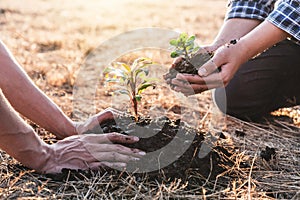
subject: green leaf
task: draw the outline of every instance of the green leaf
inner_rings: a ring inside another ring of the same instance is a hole
[[[116,69],[110,66],[108,67],[106,67],[103,72],[104,75],[110,73],[110,72],[115,70]]]
[[[149,69],[139,69],[134,72],[135,74],[135,78],[139,77],[141,73],[144,73],[147,77],[149,73]]]
[[[181,50],[176,50],[176,53],[179,55],[183,55],[185,52],[183,49]]]
[[[112,78],[104,80],[109,83],[120,83],[121,82],[120,79]]]
[[[190,36],[187,40],[187,42],[192,42],[192,44],[195,40],[197,38],[193,35],[194,36]]]
[[[149,63],[151,62],[146,62],[148,63],[138,65],[135,69],[134,71],[136,71],[144,68],[149,66],[149,65],[153,64],[153,62]]]
[[[187,33],[184,33],[184,32],[180,34],[179,39],[180,41],[185,42],[186,41],[188,37]]]
[[[117,90],[113,93],[125,94],[129,96],[130,94],[128,90],[124,89],[121,89]]]
[[[170,56],[172,57],[170,58],[175,58],[179,56],[179,55],[176,51],[172,51],[174,52],[171,52]]]
[[[130,72],[131,70],[130,66],[125,63],[121,62],[116,62],[115,64],[122,67],[124,69],[126,70],[124,71]]]
[[[193,52],[196,52],[201,48],[198,46],[194,48]]]
[[[188,42],[184,45],[187,47],[194,47],[194,42]]]
[[[135,98],[137,101],[141,101],[142,97],[143,96],[137,95],[136,94]]]
[[[194,46],[193,43],[192,45],[186,46],[186,50],[188,51],[189,50],[193,50]]]
[[[176,46],[178,45],[178,43],[177,39],[172,39],[172,41],[171,39],[169,43],[171,44],[169,45]]]
[[[115,76],[120,77],[124,79],[126,79],[128,75],[121,69],[117,69],[112,67],[109,67],[105,69],[103,73],[105,74],[109,74]]]
[[[139,58],[134,61],[131,68],[133,68],[130,70],[134,71],[138,69],[143,68],[151,64],[153,64],[152,60],[150,58],[146,58],[142,57],[143,58]]]
[[[138,89],[138,94],[140,94],[146,89],[151,86],[153,86],[153,84],[151,83],[145,83],[141,85]]]

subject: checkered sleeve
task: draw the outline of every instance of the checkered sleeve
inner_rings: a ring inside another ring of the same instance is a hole
[[[268,17],[269,13],[273,10],[275,1],[277,0],[230,0],[228,6],[227,14],[226,15],[226,19],[235,18],[240,18],[255,19],[263,21],[264,20]]]
[[[288,33],[292,36],[299,41],[300,41],[300,0],[282,0],[278,5],[270,14],[267,18],[267,20],[276,26]]]

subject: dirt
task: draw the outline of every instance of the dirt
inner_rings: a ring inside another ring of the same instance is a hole
[[[262,150],[260,154],[260,157],[265,160],[268,161],[273,160],[271,159],[276,159],[276,152],[275,148],[271,148],[267,146],[266,146],[265,150]]]
[[[19,1],[1,0],[0,19],[1,39],[8,47],[16,57],[18,61],[33,80],[36,85],[61,107],[64,112],[74,120],[83,120],[72,112],[73,104],[73,81],[86,56],[99,45],[117,35],[143,27],[160,27],[196,35],[200,45],[207,45],[212,42],[222,24],[226,10],[226,0],[214,0],[210,1],[200,0],[190,2],[179,0],[171,2],[158,0],[144,1],[123,0],[97,1],[66,0],[59,4],[55,1],[27,0],[25,5]],[[222,143],[234,142],[236,157],[231,157],[231,161],[236,158],[237,164],[226,173],[219,176],[218,181],[203,183],[204,179],[199,174],[203,172],[192,166],[185,171],[188,183],[181,181],[158,182],[148,181],[148,177],[141,174],[133,176],[113,170],[106,172],[78,171],[65,169],[59,178],[56,174],[58,180],[63,179],[67,182],[54,181],[23,166],[9,156],[1,150],[1,176],[0,199],[109,199],[113,198],[126,199],[179,199],[196,198],[219,199],[246,199],[251,197],[255,199],[269,199],[266,195],[279,199],[296,199],[299,195],[299,163],[300,159],[299,148],[299,130],[293,125],[300,125],[300,107],[281,109],[273,113],[277,116],[283,115],[289,117],[292,121],[278,118],[259,127],[251,125],[230,117],[226,119],[226,128],[223,132],[231,136]],[[140,108],[144,115],[154,105],[162,106],[158,109],[165,109],[176,114],[180,114],[180,108],[169,90],[154,90],[149,94],[151,98],[145,98]],[[94,107],[98,110],[92,113],[99,112],[111,106],[111,96],[105,95],[105,89],[101,84],[96,97],[86,94],[95,105],[86,104],[87,108]],[[275,148],[278,163],[275,168],[269,166],[270,162],[260,164],[260,159],[255,159],[258,147],[262,147],[265,151],[265,146],[270,145]],[[210,93],[200,94],[197,98],[200,106],[194,108],[201,117],[205,116],[210,107],[211,97]],[[166,73],[172,61],[168,52],[153,53],[148,51],[136,56],[146,56],[152,58],[160,58],[156,62],[163,63],[166,67],[162,74]],[[46,142],[53,145],[57,140],[54,135],[35,125],[30,123],[38,134]],[[239,164],[241,160],[246,161],[251,165],[253,158],[259,168],[241,168]],[[199,121],[195,127],[206,127],[211,119],[209,115],[203,122]],[[216,146],[212,155],[226,159]],[[246,133],[244,137],[235,136],[235,129],[242,130]],[[127,59],[121,61],[127,62],[135,58],[126,55]],[[110,54],[119,57],[117,49]],[[220,182],[221,178],[228,179],[228,182]],[[157,178],[164,178],[162,174]],[[173,22],[176,15],[176,23]],[[152,39],[140,37],[147,40]]]
[[[179,59],[179,63],[178,61],[173,68],[170,68],[168,73],[164,75],[164,78],[167,79],[171,79],[175,78],[178,73],[193,74],[198,74],[198,69],[212,57],[212,54],[208,53],[200,53],[193,56],[192,56],[190,60],[186,60],[188,59],[181,57],[183,58]]]
[[[154,119],[147,118],[141,119],[137,122],[134,122],[134,117],[125,116],[117,120],[111,120],[101,124],[100,126],[86,132],[86,134],[93,133],[105,133],[116,132],[128,135],[134,135],[140,137],[139,142],[125,146],[142,150],[148,153],[139,161],[133,161],[128,163],[127,170],[132,174],[141,180],[147,175],[148,180],[164,181],[179,178],[183,180],[189,179],[190,182],[202,182],[209,179],[215,179],[215,177],[226,170],[224,166],[231,166],[234,164],[228,159],[232,154],[224,147],[218,146],[214,146],[210,152],[203,158],[199,158],[198,155],[205,138],[205,133],[190,127],[179,119],[177,120],[171,120],[166,117],[162,117]],[[92,174],[87,171],[78,171],[64,169],[61,174],[51,175],[49,176],[56,180],[61,180],[67,177],[73,179],[78,179]],[[187,148],[178,156],[177,148],[179,148]],[[168,163],[165,167],[160,168],[160,164]],[[171,149],[165,149],[164,146],[169,146]],[[152,166],[155,170],[150,171],[151,167],[148,166]],[[197,174],[197,176],[193,176],[190,174]],[[172,144],[173,140],[177,142]]]

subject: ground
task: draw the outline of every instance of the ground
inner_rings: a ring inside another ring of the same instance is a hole
[[[198,38],[198,43],[204,45],[212,42],[222,24],[226,7],[226,0],[194,0],[188,1],[180,0],[172,1],[145,0],[137,1],[129,0],[91,1],[69,0],[62,1],[38,0],[19,1],[1,0],[0,23],[1,39],[8,47],[22,66],[38,87],[42,90],[61,107],[64,112],[74,120],[81,120],[92,114],[111,106],[122,108],[113,103],[109,90],[100,82],[95,94],[85,100],[86,110],[79,115],[73,111],[74,95],[74,86],[83,86],[82,82],[78,81],[78,73],[87,62],[86,56],[98,51],[99,46],[117,35],[140,28],[154,27],[193,34]],[[230,146],[234,151],[232,158],[235,164],[217,178],[229,180],[227,185],[222,185],[216,180],[197,185],[191,191],[184,181],[178,180],[162,183],[143,180],[138,180],[133,176],[119,176],[107,173],[93,173],[89,176],[74,180],[56,181],[46,176],[38,174],[22,166],[4,152],[1,151],[0,198],[7,199],[14,199],[18,197],[37,199],[50,199],[133,198],[146,199],[171,198],[248,199],[253,198],[268,199],[277,198],[286,199],[299,198],[300,162],[299,107],[284,109],[275,112],[273,117],[260,124],[244,122],[229,116],[225,117],[219,114],[213,104],[209,92],[195,96],[199,104],[192,112],[194,119],[201,119],[192,121],[197,128],[207,131],[212,125],[225,134],[226,139],[216,141],[219,145]],[[145,99],[140,109],[142,113],[157,115],[163,113],[174,117],[178,116],[178,103],[168,87],[149,92],[150,97]],[[158,72],[163,73],[172,61],[164,51],[148,50],[137,50],[126,55],[117,55],[119,49],[112,49],[108,46],[108,51],[120,60],[128,62],[137,56],[145,55],[159,62],[161,66]],[[33,123],[28,121],[46,142],[51,143],[56,141],[55,137]],[[276,158],[269,161],[260,158],[266,147],[275,148]],[[248,167],[241,168],[240,163],[246,163]],[[93,109],[89,110],[91,101]]]

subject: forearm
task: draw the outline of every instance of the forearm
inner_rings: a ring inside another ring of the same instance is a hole
[[[252,19],[233,18],[225,21],[223,25],[215,39],[213,43],[216,47],[217,48],[229,42],[229,41],[233,39],[237,39],[242,37],[251,31],[257,26],[261,23],[261,21]]]
[[[285,39],[289,36],[289,34],[267,21],[265,21],[257,27],[252,31],[243,37],[238,42],[239,47],[241,47],[241,51],[242,50],[245,57],[244,58],[245,61],[249,59],[262,52],[268,48]]]
[[[26,117],[52,133],[56,134],[59,138],[63,138],[70,135],[76,134],[73,122],[64,114],[58,106],[41,91],[37,88],[26,74],[19,65],[4,45],[4,44],[0,42],[0,87],[12,106],[20,113]]]
[[[0,126],[0,148],[22,163],[26,166],[33,169],[40,170],[43,168],[50,155],[49,152],[50,149],[48,145],[41,140],[34,132],[32,128],[23,121],[12,108],[6,100],[0,90]]]

